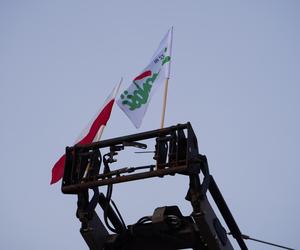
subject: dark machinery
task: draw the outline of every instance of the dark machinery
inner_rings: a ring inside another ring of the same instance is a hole
[[[186,123],[161,129],[105,140],[87,145],[78,145],[66,148],[66,158],[64,174],[62,185],[62,192],[66,194],[74,194],[78,196],[77,209],[77,216],[81,222],[81,227],[80,231],[89,248],[97,250],[134,249],[188,249],[204,250],[233,249],[226,231],[217,217],[207,198],[207,192],[210,193],[222,216],[230,232],[236,240],[241,249],[247,249],[240,231],[214,179],[210,174],[206,157],[198,153],[198,146],[197,139],[190,123]],[[168,206],[156,208],[152,216],[146,216],[142,218],[135,224],[126,226],[117,208],[111,198],[113,184],[149,178],[175,174],[186,175],[189,179],[189,188],[185,199],[191,203],[193,211],[190,216],[183,216],[177,206]],[[126,167],[111,170],[111,165],[115,162],[118,152],[129,146],[144,149],[148,147],[143,141],[155,138],[154,164],[146,166]],[[105,226],[94,210],[99,203],[103,210]],[[106,195],[99,192],[98,186],[107,186]],[[89,199],[89,190],[93,190],[93,196]],[[102,156],[101,151],[109,151]],[[114,233],[109,233],[107,228]],[[104,167],[101,169],[102,161]]]

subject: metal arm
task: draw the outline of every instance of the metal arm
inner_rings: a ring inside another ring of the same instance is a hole
[[[62,192],[66,194],[78,194],[78,204],[77,215],[82,223],[81,233],[91,249],[180,249],[188,247],[199,250],[229,250],[233,248],[227,236],[226,231],[217,217],[207,198],[207,192],[210,192],[228,227],[242,250],[247,249],[240,231],[219,189],[212,176],[210,175],[206,157],[199,154],[197,139],[190,123],[186,123],[162,129],[110,139],[91,144],[71,147],[66,148],[66,162],[64,176],[62,184]],[[144,217],[136,224],[125,227],[124,223],[120,216],[119,212],[114,210],[110,203],[113,184],[169,175],[173,176],[176,174],[187,176],[189,180],[189,187],[186,198],[191,204],[193,210],[191,216],[182,216],[177,206],[160,208],[156,209],[153,215]],[[154,163],[147,166],[131,166],[111,170],[110,164],[116,162],[117,152],[123,150],[128,146],[138,147],[144,149],[148,146],[140,141],[155,139]],[[104,211],[104,218],[106,226],[116,234],[109,234],[95,212],[95,208],[98,203]],[[108,191],[106,197],[98,191],[98,186],[108,186]],[[109,150],[103,157],[104,169],[101,174],[101,157],[100,150]],[[94,189],[94,197],[89,201],[88,189]],[[107,224],[107,218],[112,223],[113,229]],[[204,177],[201,183],[200,173]],[[88,166],[88,173],[84,175]]]

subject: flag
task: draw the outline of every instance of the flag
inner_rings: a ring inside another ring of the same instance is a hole
[[[113,90],[106,100],[102,107],[88,125],[85,130],[84,130],[76,141],[75,144],[81,145],[91,143],[100,140],[101,134],[109,119],[115,100],[116,95],[120,86],[121,81]],[[65,161],[65,153],[56,163],[52,169],[52,174],[51,185],[57,182],[63,177]]]
[[[159,86],[163,84],[164,80],[169,78],[170,76],[171,50],[172,52],[172,38],[173,28],[171,28],[164,37],[161,42],[148,65],[138,76],[134,78],[132,83],[119,97],[117,101],[118,106],[120,107],[133,123],[137,129],[140,127],[143,118],[147,109],[152,96]]]

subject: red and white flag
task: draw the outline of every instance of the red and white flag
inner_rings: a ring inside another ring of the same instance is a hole
[[[91,142],[99,141],[102,134],[103,130],[107,123],[110,117],[111,112],[114,104],[116,95],[118,92],[121,82],[113,89],[113,90],[107,99],[102,107],[88,125],[76,141],[75,144],[81,145],[86,144],[93,143]],[[63,176],[64,172],[65,158],[65,153],[56,163],[52,169],[52,175],[51,184],[58,182]]]

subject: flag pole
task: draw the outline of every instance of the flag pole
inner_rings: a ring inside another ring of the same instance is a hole
[[[169,80],[168,76],[165,80],[164,96],[163,97],[163,106],[161,120],[161,128],[164,128],[165,113],[166,109],[167,96],[168,92],[168,82]]]
[[[164,89],[163,104],[162,114],[161,121],[161,129],[164,128],[165,113],[166,109],[167,98],[168,90],[168,84],[170,76],[170,64],[171,62],[168,63],[166,70],[166,76]],[[173,31],[173,25],[169,31],[168,36],[169,53],[168,51],[168,54],[170,60],[171,58],[172,49]]]

